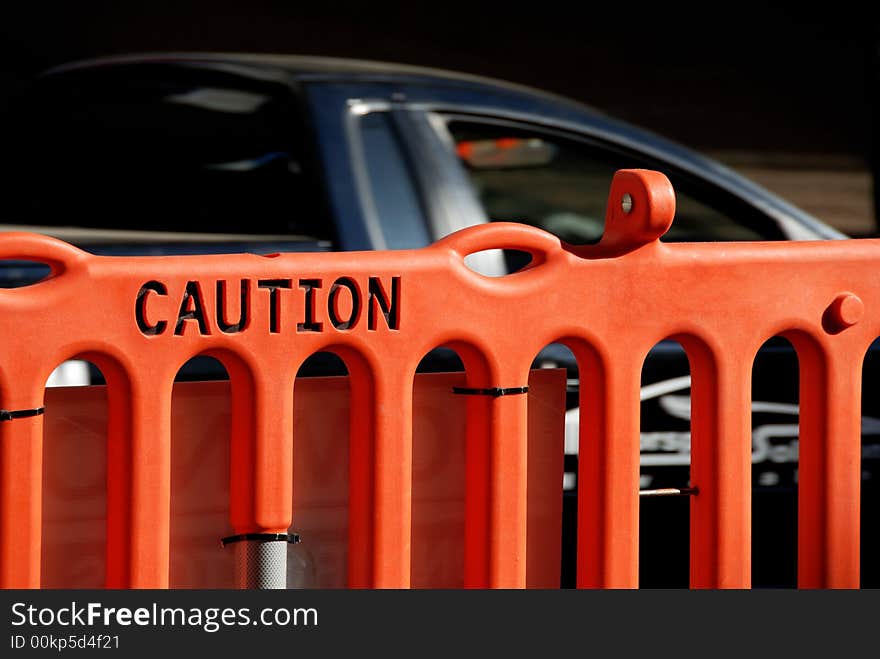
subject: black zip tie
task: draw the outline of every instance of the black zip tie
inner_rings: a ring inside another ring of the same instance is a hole
[[[15,419],[32,417],[44,414],[44,407],[39,407],[37,408],[18,410],[0,410],[0,422],[13,420]]]
[[[229,544],[245,541],[259,541],[263,542],[278,541],[284,541],[293,544],[300,543],[300,536],[295,533],[290,534],[286,533],[245,533],[226,537],[221,539],[221,545],[224,547]]]
[[[476,395],[496,397],[511,395],[525,394],[528,393],[528,386],[520,387],[501,388],[497,387],[491,388],[475,388],[453,387],[452,393],[462,395]]]

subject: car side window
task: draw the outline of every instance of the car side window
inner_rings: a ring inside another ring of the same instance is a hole
[[[30,97],[16,128],[17,155],[5,165],[7,180],[15,182],[15,194],[5,196],[3,222],[15,224],[183,232],[294,236],[333,240],[332,225],[328,218],[317,166],[313,164],[294,90],[282,84],[207,71],[164,69],[137,66],[105,71],[68,72],[43,79]]]
[[[521,222],[544,229],[573,244],[596,243],[602,236],[608,192],[615,170],[627,168],[653,168],[663,170],[671,179],[676,191],[676,218],[670,231],[663,237],[663,241],[702,241],[775,240],[783,237],[775,223],[733,203],[729,210],[704,200],[710,193],[699,194],[690,180],[678,180],[667,168],[639,157],[604,149],[553,133],[511,125],[451,120],[448,126],[457,154],[468,173],[475,192],[491,220]]]

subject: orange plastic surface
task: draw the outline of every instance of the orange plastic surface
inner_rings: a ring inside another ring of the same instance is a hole
[[[604,239],[596,246],[572,247],[533,227],[503,223],[466,229],[421,250],[359,253],[120,258],[90,256],[55,239],[11,233],[0,239],[0,258],[29,258],[51,263],[54,276],[27,289],[0,291],[0,399],[4,410],[28,409],[42,404],[46,377],[63,360],[79,355],[97,363],[108,378],[109,431],[107,504],[108,586],[152,587],[168,585],[172,381],[179,367],[195,354],[211,354],[224,362],[232,378],[231,519],[235,532],[286,530],[292,521],[293,382],[298,366],[316,350],[330,349],[344,357],[352,378],[350,471],[349,586],[410,586],[412,550],[412,378],[420,358],[437,345],[452,346],[463,357],[469,388],[522,387],[538,350],[552,342],[566,342],[578,359],[581,379],[578,548],[578,585],[588,587],[638,586],[639,385],[642,363],[650,347],[670,336],[685,346],[692,369],[692,469],[691,586],[747,588],[750,584],[750,382],[753,357],[767,338],[782,334],[792,341],[800,358],[799,584],[804,587],[857,587],[859,582],[860,383],[862,357],[880,330],[880,281],[874,274],[880,249],[878,240],[766,243],[666,244],[658,240],[674,218],[674,193],[667,179],[657,171],[619,171],[612,185]],[[523,587],[527,580],[527,396],[468,396],[465,459],[464,586]],[[37,417],[0,422],[0,584],[31,587],[39,583],[42,419]],[[482,277],[463,264],[465,255],[490,248],[510,248],[532,253],[530,267],[502,278]]]
[[[106,582],[106,452],[107,390],[106,386],[49,388],[46,393],[42,502],[41,588],[102,588]],[[171,427],[171,489],[168,586],[172,588],[234,588],[234,551],[222,548],[219,539],[230,534],[229,509],[230,386],[227,382],[187,382],[174,384]],[[302,539],[294,551],[307,557],[306,587],[346,588],[349,556],[349,422],[349,379],[342,376],[298,379],[291,395],[294,403],[293,529]],[[453,394],[453,387],[464,387],[464,373],[416,375],[413,389],[412,586],[423,588],[461,588],[463,581],[465,397]],[[558,588],[560,575],[563,450],[565,371],[544,368],[529,374],[529,455],[527,587]]]

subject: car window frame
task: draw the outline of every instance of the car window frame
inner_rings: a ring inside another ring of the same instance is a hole
[[[431,228],[427,218],[430,214],[426,207],[430,200],[426,199],[423,187],[419,185],[406,134],[406,125],[402,123],[394,104],[383,99],[348,99],[345,120],[345,131],[353,182],[365,226],[372,242],[372,249],[394,249],[422,247],[430,242]],[[409,226],[398,222],[396,229],[405,231],[403,246],[391,247],[392,240],[401,241],[401,235],[389,236],[389,228],[383,224],[377,182],[388,168],[387,163],[378,168],[375,154],[369,146],[364,122],[378,116],[387,118],[380,129],[387,140],[395,145],[399,152],[384,151],[380,160],[384,163],[389,158],[395,158],[395,170],[403,173],[403,177],[395,181],[400,197],[407,197],[415,216]]]

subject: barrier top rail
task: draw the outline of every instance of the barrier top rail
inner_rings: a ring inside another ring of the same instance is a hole
[[[535,355],[549,342],[567,343],[578,360],[582,383],[578,527],[578,585],[588,587],[634,587],[638,579],[639,390],[642,362],[650,348],[664,338],[676,338],[685,348],[692,368],[692,472],[691,586],[748,587],[750,583],[750,383],[753,358],[764,341],[777,334],[790,338],[801,360],[798,583],[810,587],[859,586],[860,369],[867,348],[880,333],[880,240],[677,244],[659,242],[673,220],[676,199],[668,180],[658,172],[624,169],[612,182],[604,237],[597,245],[571,246],[540,230],[520,224],[497,223],[457,232],[424,249],[392,252],[101,258],[45,236],[10,232],[0,237],[0,259],[27,259],[50,264],[50,277],[28,287],[0,291],[0,408],[0,586],[39,586],[42,407],[46,378],[61,361],[77,357],[92,360],[107,376],[109,401],[107,585],[111,587],[163,587],[168,585],[171,385],[179,368],[194,355],[215,355],[229,371],[233,398],[230,528],[234,534],[285,534],[292,523],[292,389],[298,367],[315,351],[331,350],[343,357],[351,374],[353,411],[362,422],[352,427],[349,585],[405,588],[410,576],[412,379],[425,353],[442,344],[458,350],[467,370],[467,388],[474,394],[469,413],[464,582],[469,586],[520,587],[525,584],[526,404],[522,391]],[[475,273],[464,263],[465,256],[494,247],[529,252],[532,262],[522,270],[496,279]]]

